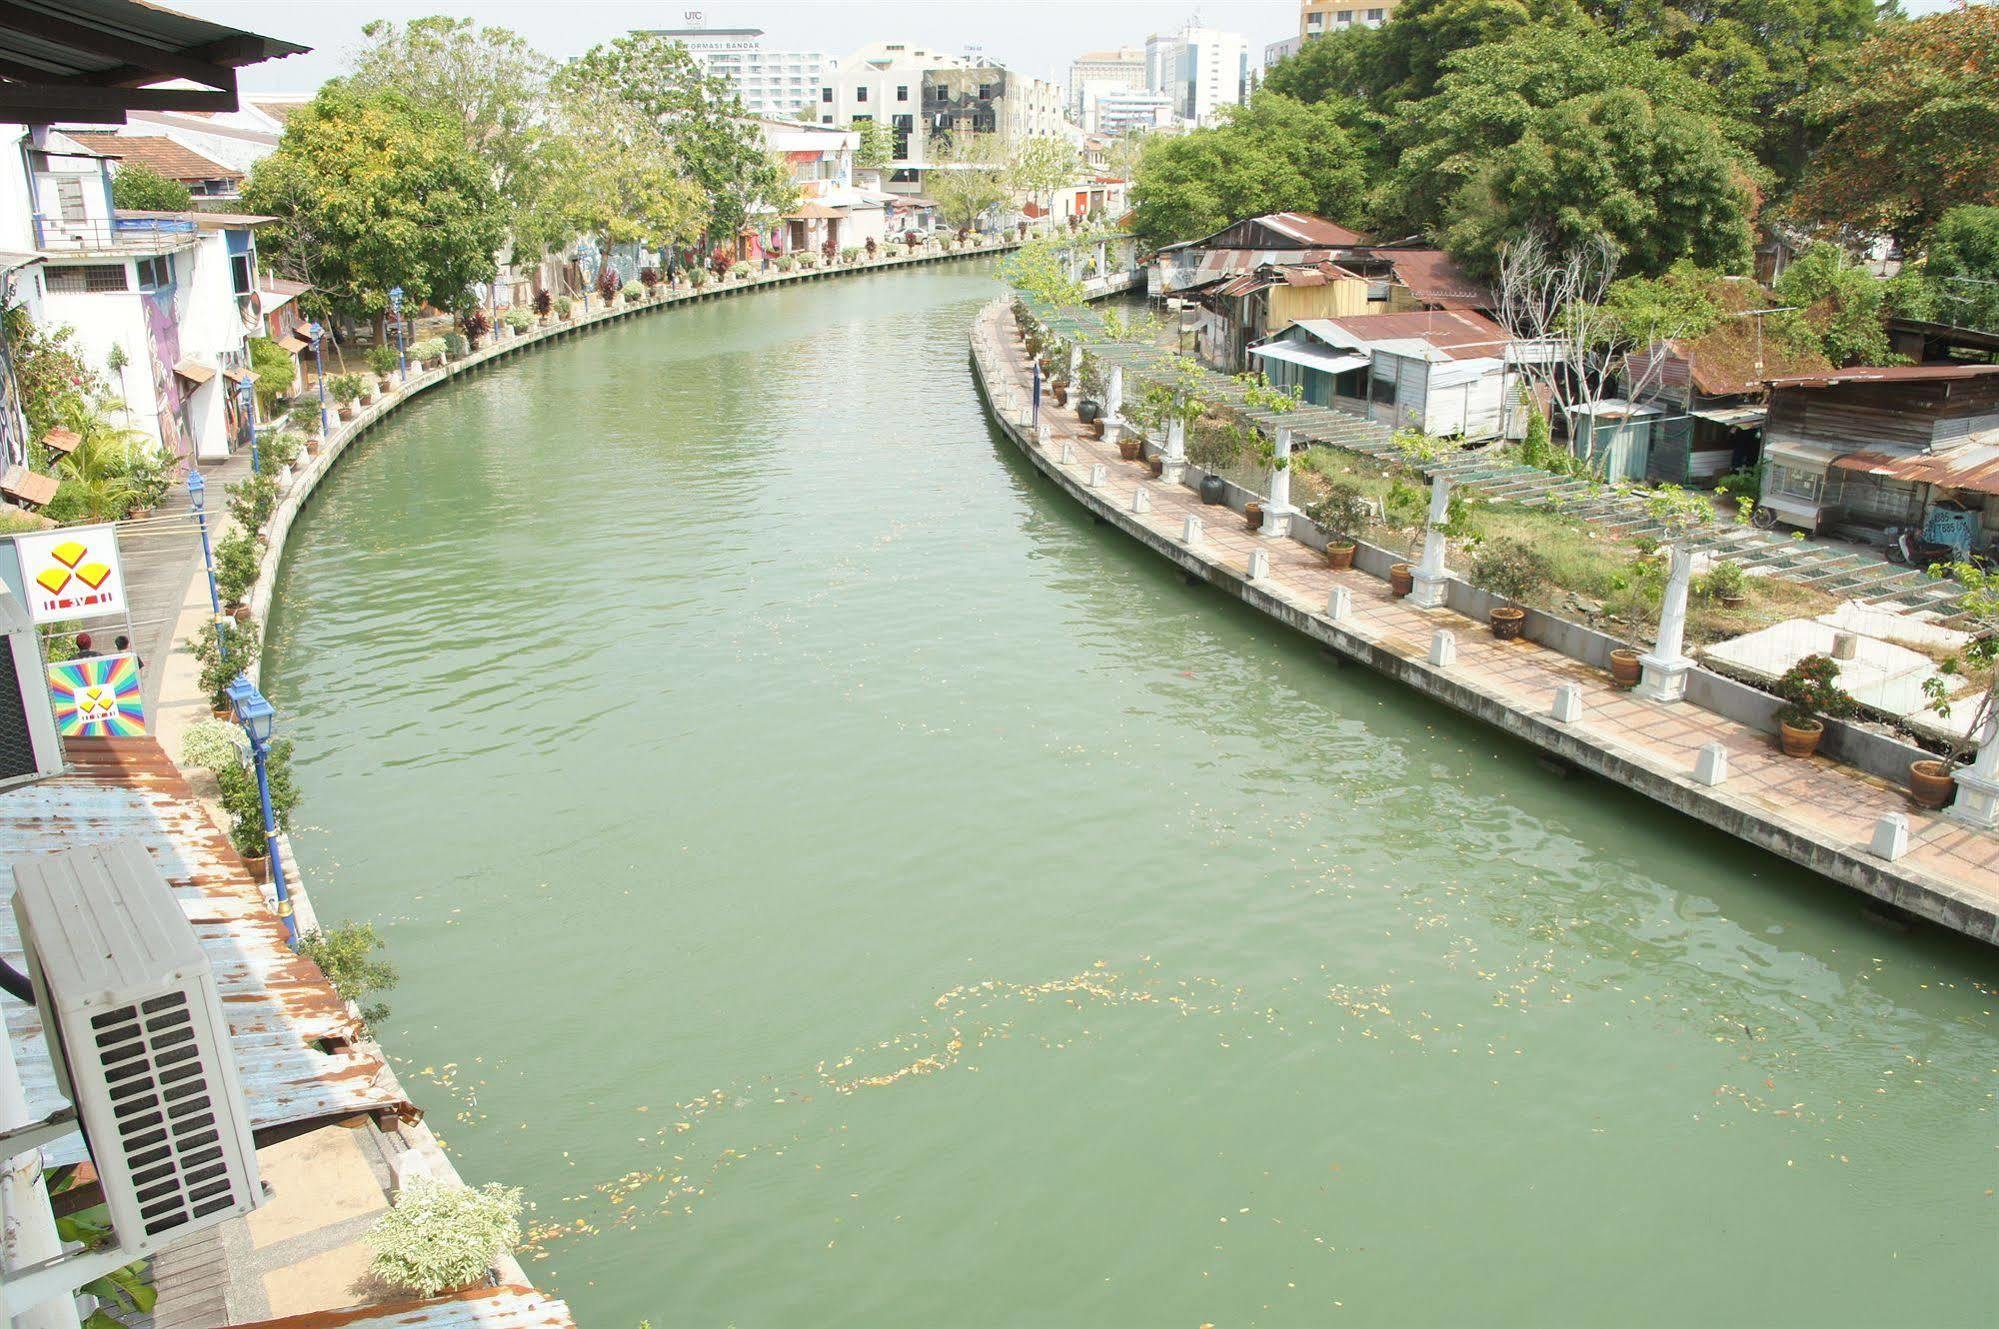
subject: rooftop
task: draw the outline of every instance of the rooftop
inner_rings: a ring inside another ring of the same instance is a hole
[[[65,132],[67,137],[104,155],[121,158],[127,163],[142,165],[169,179],[183,182],[216,179],[242,180],[243,172],[216,161],[164,135],[71,130]]]
[[[1764,379],[1771,388],[1819,387],[1850,383],[1887,382],[1931,382],[1965,380],[1999,374],[1999,365],[1952,364],[1881,367],[1856,367],[1824,373],[1811,373]]]

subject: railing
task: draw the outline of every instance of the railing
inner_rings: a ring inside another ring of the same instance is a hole
[[[32,218],[36,247],[41,250],[106,251],[124,253],[163,253],[179,247],[197,231],[195,221],[187,218],[130,217],[67,219],[37,213]]]

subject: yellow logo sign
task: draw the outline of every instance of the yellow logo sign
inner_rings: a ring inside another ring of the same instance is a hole
[[[15,542],[22,574],[30,592],[32,618],[39,622],[113,615],[124,612],[115,527],[106,525],[17,537]]]

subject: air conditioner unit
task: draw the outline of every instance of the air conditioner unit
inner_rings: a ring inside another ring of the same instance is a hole
[[[48,693],[45,669],[35,631],[25,604],[4,586],[0,584],[0,789],[57,774],[62,770],[63,759]]]
[[[138,840],[127,840],[16,861],[14,907],[59,1088],[74,1104],[121,1250],[128,1260],[255,1208],[263,1197],[249,1121],[211,964],[166,880]]]

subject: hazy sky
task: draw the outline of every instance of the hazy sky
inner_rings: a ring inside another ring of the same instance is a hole
[[[365,22],[380,17],[402,19],[441,12],[513,28],[550,55],[570,56],[632,29],[678,27],[688,9],[705,12],[710,27],[751,26],[764,28],[767,48],[825,50],[839,57],[873,40],[901,40],[954,54],[976,43],[986,56],[1040,77],[1065,78],[1070,59],[1082,51],[1126,44],[1141,45],[1148,32],[1176,29],[1197,13],[1206,25],[1242,33],[1252,41],[1258,60],[1264,44],[1296,33],[1298,0],[1207,0],[1199,5],[1168,0],[702,0],[311,0],[167,0],[169,8],[311,46],[311,54],[244,70],[243,85],[252,90],[308,90],[342,70]]]

